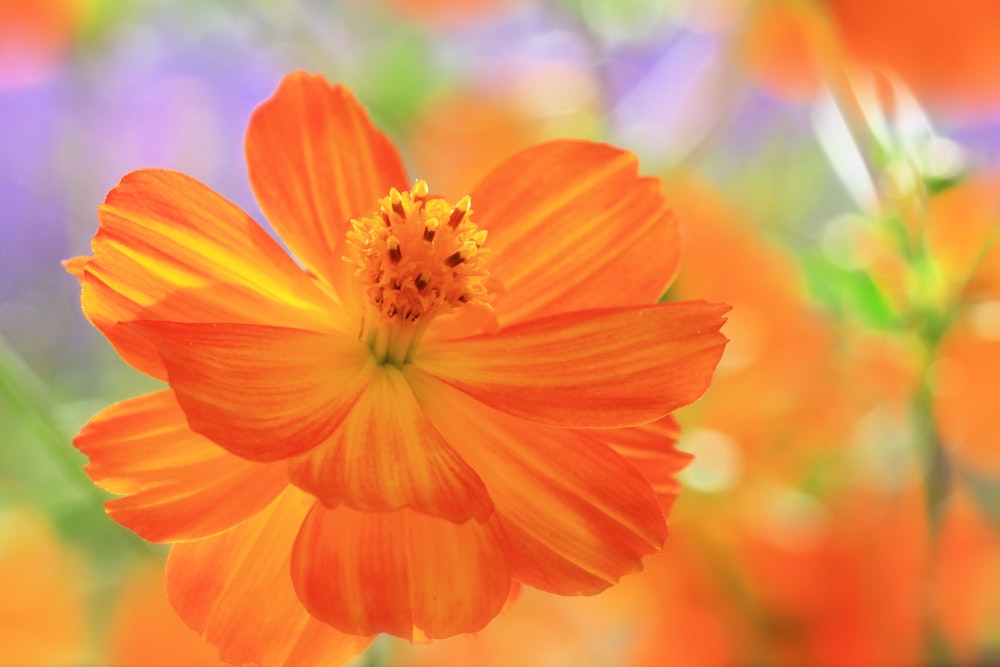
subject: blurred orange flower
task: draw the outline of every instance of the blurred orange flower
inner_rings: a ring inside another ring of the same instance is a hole
[[[0,657],[1,665],[48,665],[79,664],[86,661],[87,623],[84,592],[82,585],[84,571],[82,559],[58,540],[45,516],[28,506],[6,506],[0,508],[0,588]]]
[[[225,664],[218,659],[216,648],[207,643],[177,618],[166,597],[162,564],[152,561],[139,564],[123,578],[121,591],[111,615],[108,631],[107,662],[110,667],[173,667],[180,664],[186,667],[219,667]]]
[[[996,444],[1000,435],[1000,427],[996,417],[998,381],[1000,377],[1000,329],[997,325],[999,304],[978,307],[982,316],[962,319],[951,329],[942,342],[934,369],[936,373],[935,394],[935,412],[939,433],[945,446],[962,464],[982,473],[994,476],[1000,475],[1000,454]]]
[[[921,664],[921,634],[925,621],[928,566],[926,523],[922,520],[920,489],[915,485],[901,494],[870,493],[857,487],[816,497],[787,488],[771,488],[777,498],[766,500],[747,493],[728,497],[716,508],[701,502],[688,506],[676,523],[681,526],[669,549],[652,560],[644,577],[649,595],[658,601],[648,633],[637,641],[631,664],[652,666],[667,664],[719,667],[735,664],[858,666]]]
[[[878,2],[863,0],[826,0],[825,5],[851,62],[899,76],[920,99],[937,106],[964,112],[986,111],[1000,109],[1000,53],[996,48],[996,36],[1000,26],[1000,6],[992,0],[955,0],[945,3],[928,0],[882,0]]]
[[[839,47],[836,35],[821,5],[817,3],[774,0],[767,2],[751,3],[741,36],[740,46],[744,64],[767,88],[793,99],[809,99],[817,93],[839,55]]]
[[[995,445],[1000,432],[996,417],[996,391],[1000,360],[1000,245],[1000,171],[973,177],[935,196],[929,203],[926,216],[927,240],[937,281],[936,300],[956,310],[936,352],[934,414],[943,443],[958,460],[978,471],[995,475],[1000,473],[1000,452]]]
[[[727,307],[699,302],[654,304],[675,274],[678,256],[675,225],[655,179],[638,177],[635,156],[606,145],[572,141],[543,144],[514,155],[453,205],[419,181],[411,189],[398,153],[345,88],[296,72],[252,116],[245,141],[250,180],[262,209],[305,271],[240,209],[194,180],[174,172],[147,169],[127,175],[102,204],[92,258],[68,263],[83,283],[83,311],[128,363],[171,387],[112,406],[91,420],[74,442],[92,460],[87,471],[98,484],[125,497],[108,502],[109,515],[151,541],[175,542],[166,568],[169,597],[184,620],[220,648],[225,661],[304,665],[336,663],[356,653],[377,633],[435,638],[480,630],[502,609],[514,581],[562,595],[595,594],[641,566],[643,557],[658,550],[666,534],[664,514],[677,491],[669,474],[686,460],[670,448],[668,414],[704,392],[726,341],[719,331]]]
[[[709,396],[683,413],[687,445],[698,454],[688,480],[708,493],[686,496],[674,516],[677,536],[644,575],[660,601],[655,628],[637,646],[634,664],[728,665],[745,663],[779,665],[857,665],[911,663],[920,659],[920,569],[926,562],[923,513],[912,470],[898,465],[892,469],[891,484],[910,483],[907,494],[883,491],[882,452],[867,431],[905,419],[913,377],[908,353],[829,315],[811,300],[792,253],[767,235],[718,191],[699,177],[679,171],[665,179],[665,188],[682,222],[684,269],[673,294],[699,293],[734,305],[728,328],[735,341],[726,348]]]
[[[772,656],[768,664],[843,667],[882,664],[920,664],[923,647],[921,641],[927,607],[925,598],[928,574],[927,529],[920,486],[911,485],[901,493],[886,494],[855,487],[825,496],[808,519],[809,538],[795,541],[773,539],[768,531],[759,531],[742,540],[739,561],[748,565],[745,575],[753,584],[760,603],[759,625]]]
[[[695,174],[680,171],[665,178],[665,189],[682,223],[684,270],[673,291],[682,298],[695,292],[734,305],[727,327],[734,340],[726,349],[709,396],[685,414],[689,421],[724,437],[726,443],[735,446],[739,462],[753,467],[751,477],[779,466],[794,476],[828,444],[843,442],[848,424],[830,378],[836,371],[838,361],[830,322],[810,306],[790,253],[763,238],[723,194]],[[793,438],[796,446],[788,447]]]
[[[976,508],[970,495],[961,485],[956,485],[942,511],[942,528],[933,555],[933,609],[941,633],[948,642],[951,664],[969,665],[989,664],[998,647],[996,628],[1000,618],[1000,607],[997,603],[995,592],[1000,584],[1000,533],[997,529],[997,515],[989,521]]]
[[[545,132],[539,119],[526,114],[509,101],[510,95],[504,93],[489,95],[462,90],[435,100],[414,122],[414,128],[406,143],[414,161],[420,164],[424,180],[435,185],[444,194],[469,192],[481,175],[507,157],[544,139]]]
[[[90,0],[0,0],[0,89],[31,84],[49,75],[65,58],[71,38],[86,16]]]
[[[825,0],[819,3],[796,0],[772,0],[747,4],[748,10],[741,34],[742,55],[747,66],[767,87],[790,97],[811,97],[825,81],[839,86],[846,69],[872,71],[902,80],[925,104],[965,113],[990,112],[1000,108],[1000,56],[995,47],[995,36],[1000,28],[1000,6],[990,0],[958,0],[946,4],[929,0]]]

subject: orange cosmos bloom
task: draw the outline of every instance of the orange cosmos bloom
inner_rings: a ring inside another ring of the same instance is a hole
[[[126,361],[170,388],[112,406],[87,424],[74,442],[91,460],[88,470],[95,482],[125,497],[108,502],[109,515],[151,541],[176,542],[167,564],[167,592],[182,618],[217,646],[226,661],[305,665],[338,662],[362,649],[375,633],[438,638],[481,629],[502,609],[513,580],[560,595],[595,594],[641,566],[641,558],[658,550],[666,534],[664,512],[675,491],[659,471],[676,469],[667,415],[704,392],[726,341],[719,331],[726,307],[699,302],[655,304],[678,266],[676,228],[655,179],[638,177],[635,156],[605,145],[571,140],[535,146],[505,161],[456,204],[445,201],[420,180],[411,188],[398,153],[346,89],[298,72],[252,115],[245,141],[250,180],[262,209],[305,270],[238,208],[187,175],[146,169],[126,176],[101,206],[92,257],[68,263],[83,283],[83,311]]]

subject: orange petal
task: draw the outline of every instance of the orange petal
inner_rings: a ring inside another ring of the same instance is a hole
[[[479,521],[485,520],[493,511],[492,503],[479,476],[454,451],[424,416],[400,370],[392,366],[379,366],[374,376],[336,432],[322,445],[290,463],[289,471],[292,481],[331,508],[343,503],[352,508],[368,511],[394,510],[408,507],[420,512],[459,522],[475,517]]]
[[[405,510],[375,513],[354,511],[348,508],[328,509],[317,504],[304,522],[292,556],[292,576],[300,598],[314,616],[351,635],[384,632],[410,639],[416,626],[427,638],[438,638],[480,630],[501,610],[510,593],[510,572],[504,548],[504,537],[495,519],[480,524],[474,521],[459,524]]]
[[[679,252],[676,222],[667,207],[657,179],[638,177],[636,156],[607,145],[578,141],[562,141],[538,145],[519,153],[495,169],[471,193],[476,223],[488,231],[492,274],[503,282],[504,292],[494,304],[501,322],[505,324],[553,313],[592,308],[624,306],[655,302],[670,284],[678,268]]]
[[[637,467],[652,486],[664,515],[668,515],[680,490],[680,485],[675,475],[686,467],[694,457],[690,454],[673,448],[680,434],[680,428],[673,416],[669,415],[663,419],[644,425],[606,431],[595,431],[590,434],[599,439]]]
[[[350,227],[350,219],[371,214],[377,207],[378,199],[387,195],[392,187],[403,190],[408,186],[405,168],[392,142],[372,124],[366,112],[347,89],[339,85],[331,85],[321,76],[297,72],[285,77],[272,97],[257,108],[250,120],[245,143],[250,182],[260,205],[271,224],[293,252],[314,272],[336,286],[342,276],[350,274],[342,260],[344,238]]]
[[[161,170],[142,170],[127,175],[109,194],[99,210],[100,228],[91,245],[95,256],[83,268],[82,309],[94,325],[104,333],[126,361],[138,369],[161,379],[166,376],[153,345],[126,328],[113,328],[117,322],[144,319],[195,322],[275,323],[322,330],[337,325],[339,315],[334,303],[246,213],[200,183],[180,173]],[[67,270],[80,267],[75,259]]]
[[[344,664],[366,648],[372,638],[342,634],[311,617],[297,597],[291,582],[290,559],[295,537],[314,500],[293,487],[289,487],[273,504],[240,526],[219,536],[202,541],[174,545],[167,562],[167,594],[176,611],[186,623],[218,648],[222,659],[236,665],[251,663],[266,667],[327,667]]]
[[[373,373],[374,365],[369,349],[355,340],[337,333],[324,334],[296,329],[240,324],[202,324],[142,321],[122,325],[149,340],[160,353],[171,384],[193,430],[241,457],[259,461],[274,461],[307,451],[330,436],[350,410]]]
[[[428,375],[412,369],[406,374],[432,422],[481,475],[493,499],[497,516],[507,536],[513,578],[530,586],[562,595],[593,594],[602,591],[625,574],[642,570],[641,558],[660,549],[666,534],[665,521],[649,483],[636,468],[587,432],[554,428],[530,423],[495,412]]]
[[[718,331],[728,306],[698,302],[657,304],[644,307],[588,311],[563,314],[511,326],[494,335],[481,335],[459,340],[426,342],[413,357],[413,365],[442,379],[488,405],[517,416],[547,424],[570,427],[621,427],[649,422],[695,400],[706,390],[727,339]]]
[[[89,420],[73,442],[90,460],[86,470],[95,483],[109,491],[126,497],[109,501],[106,505],[109,516],[151,542],[171,542],[205,538],[231,528],[269,504],[289,482],[283,465],[254,463],[238,458],[192,431],[172,391],[166,390],[142,396],[113,405]]]

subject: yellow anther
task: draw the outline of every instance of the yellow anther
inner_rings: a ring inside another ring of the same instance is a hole
[[[406,217],[405,209],[403,205],[401,193],[394,188],[390,189],[390,196],[391,208],[395,213],[401,217]]]
[[[461,223],[465,216],[469,211],[471,204],[471,198],[466,194],[455,206],[452,210],[449,220],[448,225],[454,229]]]
[[[424,225],[423,240],[426,242],[433,242],[439,224],[437,218],[429,218]]]
[[[389,236],[386,240],[386,247],[390,261],[394,264],[396,264],[400,261],[402,257],[399,240],[394,236]]]

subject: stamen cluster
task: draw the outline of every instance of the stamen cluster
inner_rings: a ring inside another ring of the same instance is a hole
[[[471,220],[471,199],[466,195],[454,206],[440,196],[429,195],[427,183],[418,180],[410,191],[399,192],[394,188],[379,203],[379,209],[369,216],[351,221],[353,228],[347,234],[347,260],[356,266],[355,276],[378,315],[377,326],[387,322],[408,325],[427,320],[430,315],[451,312],[460,305],[467,304],[491,310],[489,293],[485,284],[490,275],[483,261],[488,249],[482,248],[488,234]]]

